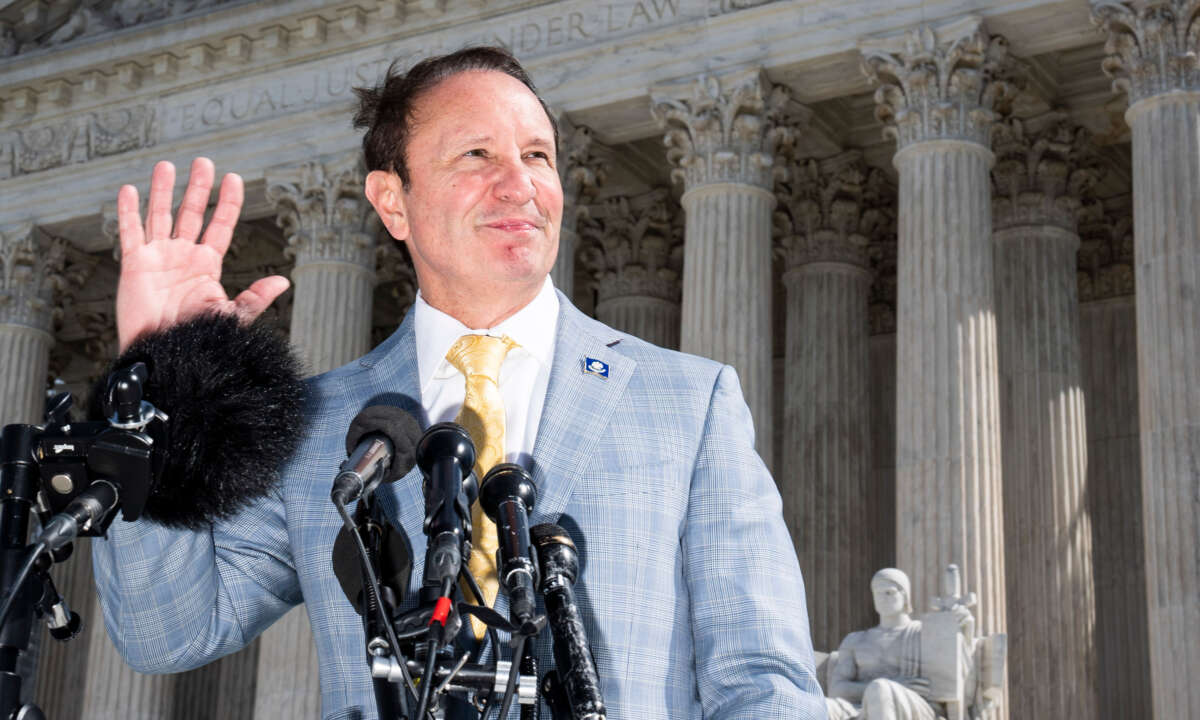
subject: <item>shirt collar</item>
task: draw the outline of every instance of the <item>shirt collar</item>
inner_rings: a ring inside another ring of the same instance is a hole
[[[531,302],[493,328],[472,330],[455,318],[429,305],[418,289],[414,306],[414,327],[420,384],[423,394],[430,381],[436,377],[448,377],[457,372],[445,359],[445,355],[456,340],[463,335],[472,333],[496,336],[507,335],[521,346],[511,352],[527,352],[546,368],[551,367],[560,301],[548,274],[542,288]]]

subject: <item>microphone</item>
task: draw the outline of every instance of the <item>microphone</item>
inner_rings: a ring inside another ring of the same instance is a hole
[[[528,515],[536,502],[537,492],[531,476],[522,466],[512,463],[502,463],[493,467],[484,477],[480,490],[480,506],[497,527],[498,545],[498,575],[510,599],[510,615],[520,634],[527,636],[535,636],[543,625],[536,620],[534,587],[537,582],[538,571],[530,542]]]
[[[99,525],[118,504],[119,494],[115,485],[107,480],[98,479],[73,498],[62,511],[53,516],[42,529],[35,542],[43,544],[46,551],[54,551],[75,540],[81,532],[85,532],[94,525]]]
[[[461,569],[464,542],[469,542],[471,531],[470,507],[478,492],[472,471],[475,461],[475,448],[468,432],[454,422],[433,424],[425,433],[417,446],[417,463],[425,477],[426,516],[423,529],[429,539],[423,577],[422,600],[435,600],[448,594]]]
[[[346,439],[348,458],[341,466],[331,491],[331,501],[344,505],[374,491],[381,482],[393,482],[407,473],[414,463],[416,445],[421,435],[419,423],[411,414],[397,407],[384,405],[366,407],[352,420]]]
[[[599,678],[580,612],[576,603],[573,588],[579,569],[578,551],[567,532],[557,525],[545,523],[533,527],[530,532],[539,560],[541,579],[540,589],[544,596],[553,638],[553,653],[561,686],[574,720],[606,720],[606,710],[600,689]]]
[[[165,526],[197,530],[216,520],[229,518],[274,491],[279,479],[278,467],[293,453],[303,431],[305,392],[300,363],[287,341],[263,320],[244,325],[234,314],[207,313],[194,317],[165,330],[141,335],[111,366],[92,390],[89,416],[95,419],[118,418],[134,409],[109,402],[108,376],[142,361],[148,368],[144,387],[145,399],[170,418],[164,432],[156,431],[154,422],[146,430],[154,437],[155,474],[148,482],[144,509],[130,506],[129,483],[119,475],[107,475],[123,490],[122,513],[128,521],[140,514]]]
[[[386,605],[398,606],[407,596],[412,569],[412,552],[406,536],[387,523],[379,523],[373,518],[366,518],[360,525],[365,526],[367,536],[372,542],[364,541],[370,559],[379,565],[379,581]],[[333,571],[344,593],[358,614],[363,615],[365,601],[362,561],[356,544],[348,529],[342,526],[336,536],[331,555]]]

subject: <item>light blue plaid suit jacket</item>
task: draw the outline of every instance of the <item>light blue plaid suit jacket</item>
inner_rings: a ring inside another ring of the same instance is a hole
[[[578,528],[584,567],[576,586],[611,719],[720,718],[816,720],[826,715],[815,677],[803,584],[774,483],[754,449],[751,419],[732,368],[656,347],[585,317],[560,294],[558,341],[531,469],[540,493],[530,523],[553,522]],[[331,481],[345,456],[344,439],[350,420],[367,404],[394,403],[421,416],[411,312],[396,333],[363,359],[311,380],[310,422],[277,495],[202,533],[172,531],[147,522],[114,522],[107,540],[93,543],[95,575],[109,634],[126,661],[142,672],[171,672],[193,668],[244,647],[289,608],[304,601],[317,645],[324,718],[375,718],[361,624],[331,572],[331,547],[341,522],[328,497]],[[416,470],[381,491],[384,508],[413,544],[415,588],[419,587],[425,548],[421,478]],[[585,357],[608,363],[607,379],[582,371]],[[553,666],[547,630],[538,643],[542,669]],[[507,614],[503,595],[496,608]]]

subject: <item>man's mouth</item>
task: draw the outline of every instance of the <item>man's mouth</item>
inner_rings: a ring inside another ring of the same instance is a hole
[[[540,223],[530,220],[515,218],[506,218],[495,221],[486,223],[486,227],[499,230],[506,232],[526,232],[536,230],[541,227]]]

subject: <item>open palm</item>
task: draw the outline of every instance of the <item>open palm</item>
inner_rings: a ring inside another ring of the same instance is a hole
[[[203,221],[214,178],[214,165],[206,158],[197,158],[192,164],[187,187],[174,224],[171,215],[176,168],[169,162],[160,162],[153,169],[146,220],[142,223],[137,190],[132,184],[121,187],[118,196],[118,220],[122,257],[116,308],[119,345],[122,351],[143,333],[162,330],[203,312],[235,313],[248,321],[258,316],[289,284],[281,275],[262,278],[231,300],[220,283],[223,256],[228,249],[243,201],[243,182],[237,174],[228,174],[222,179],[216,208],[206,230]]]

